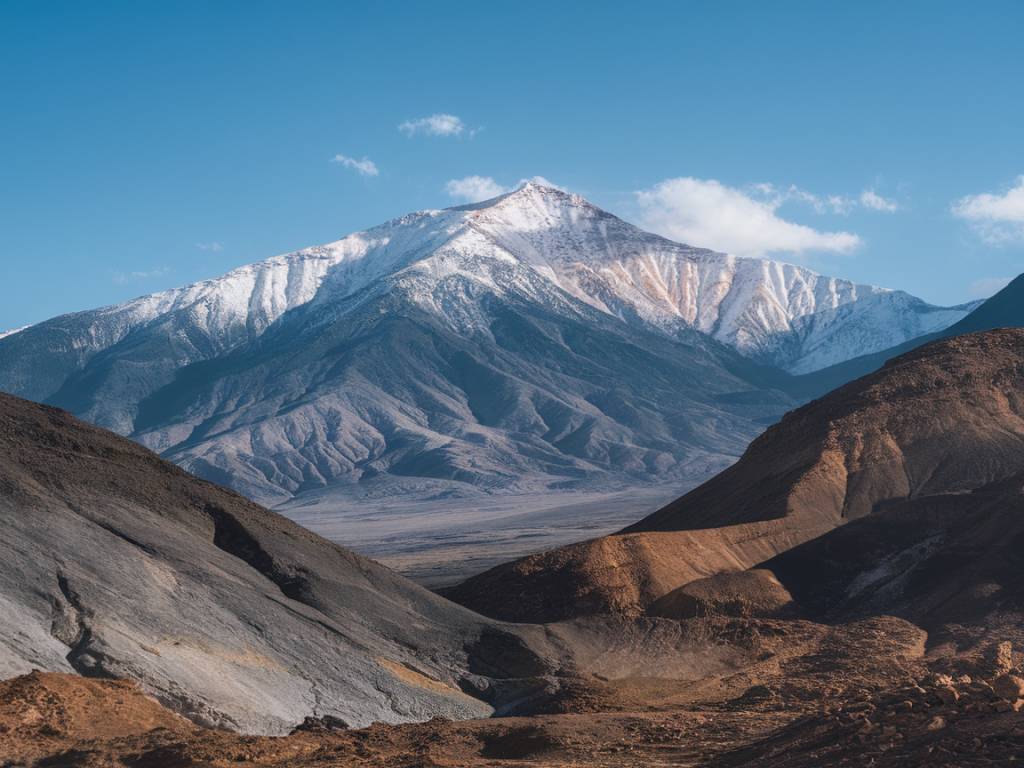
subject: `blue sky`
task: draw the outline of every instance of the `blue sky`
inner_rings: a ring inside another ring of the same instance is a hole
[[[959,3],[677,2],[620,3],[68,2],[5,0],[0,6],[0,148],[0,328],[16,326],[219,274],[239,264],[333,239],[415,209],[450,205],[458,198],[542,175],[625,217],[694,244],[796,261],[827,273],[904,289],[937,303],[961,302],[1024,270],[1023,3]]]

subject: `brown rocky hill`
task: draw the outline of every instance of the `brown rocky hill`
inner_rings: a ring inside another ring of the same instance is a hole
[[[889,362],[885,367],[791,413],[752,443],[739,462],[708,482],[620,533],[515,561],[468,580],[447,593],[453,599],[487,615],[520,621],[555,620],[577,615],[607,612],[640,613],[669,593],[693,581],[729,571],[746,569],[896,502],[972,492],[1024,472],[1024,330],[1004,329],[957,337],[930,344]]]
[[[985,627],[1009,621],[1019,624],[1024,616],[1024,473],[970,491],[937,493],[885,503],[871,516],[859,519],[769,560],[761,566],[775,577],[804,616],[831,621],[884,613],[903,617],[930,631],[934,643],[949,624]]]

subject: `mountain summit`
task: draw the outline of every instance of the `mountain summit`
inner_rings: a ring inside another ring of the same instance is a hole
[[[338,241],[244,266],[221,277],[102,309],[59,317],[0,338],[0,390],[50,403],[137,440],[196,473],[277,504],[309,491],[339,488],[365,495],[595,487],[654,479],[692,482],[731,462],[761,429],[794,403],[776,390],[788,372],[808,370],[947,326],[963,317],[968,308],[935,308],[909,295],[820,276],[804,268],[688,247],[644,231],[568,192],[529,182],[513,192],[476,205],[413,213]]]

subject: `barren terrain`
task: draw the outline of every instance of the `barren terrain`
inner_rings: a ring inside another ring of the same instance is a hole
[[[0,626],[0,661],[10,679],[0,685],[0,753],[8,766],[402,766],[681,766],[803,768],[814,766],[1006,765],[1024,749],[1024,643],[1024,331],[1002,330],[941,341],[893,361],[882,370],[792,413],[757,440],[738,464],[625,532],[527,557],[444,590],[486,619],[231,493],[190,477],[144,449],[50,408],[0,397],[0,439],[4,561],[0,597],[13,621]]]

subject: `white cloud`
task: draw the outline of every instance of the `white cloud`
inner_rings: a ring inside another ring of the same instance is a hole
[[[885,198],[877,193],[872,189],[867,189],[862,192],[859,198],[860,204],[866,208],[877,211],[891,213],[899,210],[899,205],[896,201]]]
[[[1017,177],[1015,184],[1003,193],[984,193],[966,196],[955,202],[951,208],[953,215],[967,221],[988,244],[999,245],[1024,240],[1024,174]]]
[[[738,255],[761,256],[771,253],[799,254],[815,251],[846,253],[858,247],[862,242],[857,235],[846,232],[825,232],[782,219],[776,212],[786,197],[772,196],[775,188],[759,184],[759,199],[738,189],[729,187],[717,181],[692,178],[676,178],[664,181],[651,188],[636,193],[642,225],[667,237],[694,245],[727,251]]]
[[[125,272],[115,272],[113,276],[113,282],[118,285],[125,285],[161,277],[168,275],[171,271],[170,267],[164,266],[160,266],[149,270]]]
[[[786,203],[793,202],[808,205],[818,213],[825,213],[828,209],[833,208],[845,203],[843,199],[837,196],[823,198],[810,192],[793,185],[781,190],[771,183],[757,183],[748,186],[749,191],[752,197],[777,208]]]
[[[827,195],[818,195],[793,185],[785,189],[780,189],[769,183],[760,183],[749,186],[753,196],[777,208],[784,204],[793,202],[810,206],[817,213],[822,214],[831,213],[841,215],[846,215],[859,208],[888,213],[896,212],[900,207],[896,201],[882,197],[872,189],[866,189],[857,197],[831,194]]]
[[[474,175],[458,179],[453,179],[448,181],[445,186],[447,194],[454,199],[470,203],[478,202],[502,195],[511,190],[497,182],[493,178]]]
[[[339,164],[347,168],[353,169],[363,176],[379,176],[379,171],[374,162],[365,157],[360,160],[341,154],[336,154],[330,161],[330,162]]]
[[[833,195],[822,197],[797,187],[792,184],[787,191],[777,199],[776,206],[789,202],[795,202],[809,205],[818,213],[825,213],[830,211],[834,213],[845,213],[848,209],[849,201],[841,196]]]
[[[459,117],[451,114],[438,113],[427,117],[404,121],[398,126],[399,130],[410,137],[420,133],[430,136],[461,136],[466,130],[466,126]],[[471,136],[475,131],[469,131]]]
[[[214,241],[209,242],[202,242],[196,243],[196,248],[202,251],[211,252],[219,252],[223,251],[223,246],[220,242]]]
[[[970,298],[989,298],[1007,286],[1014,279],[1009,277],[994,277],[990,278],[982,278],[971,283],[968,288]]]

